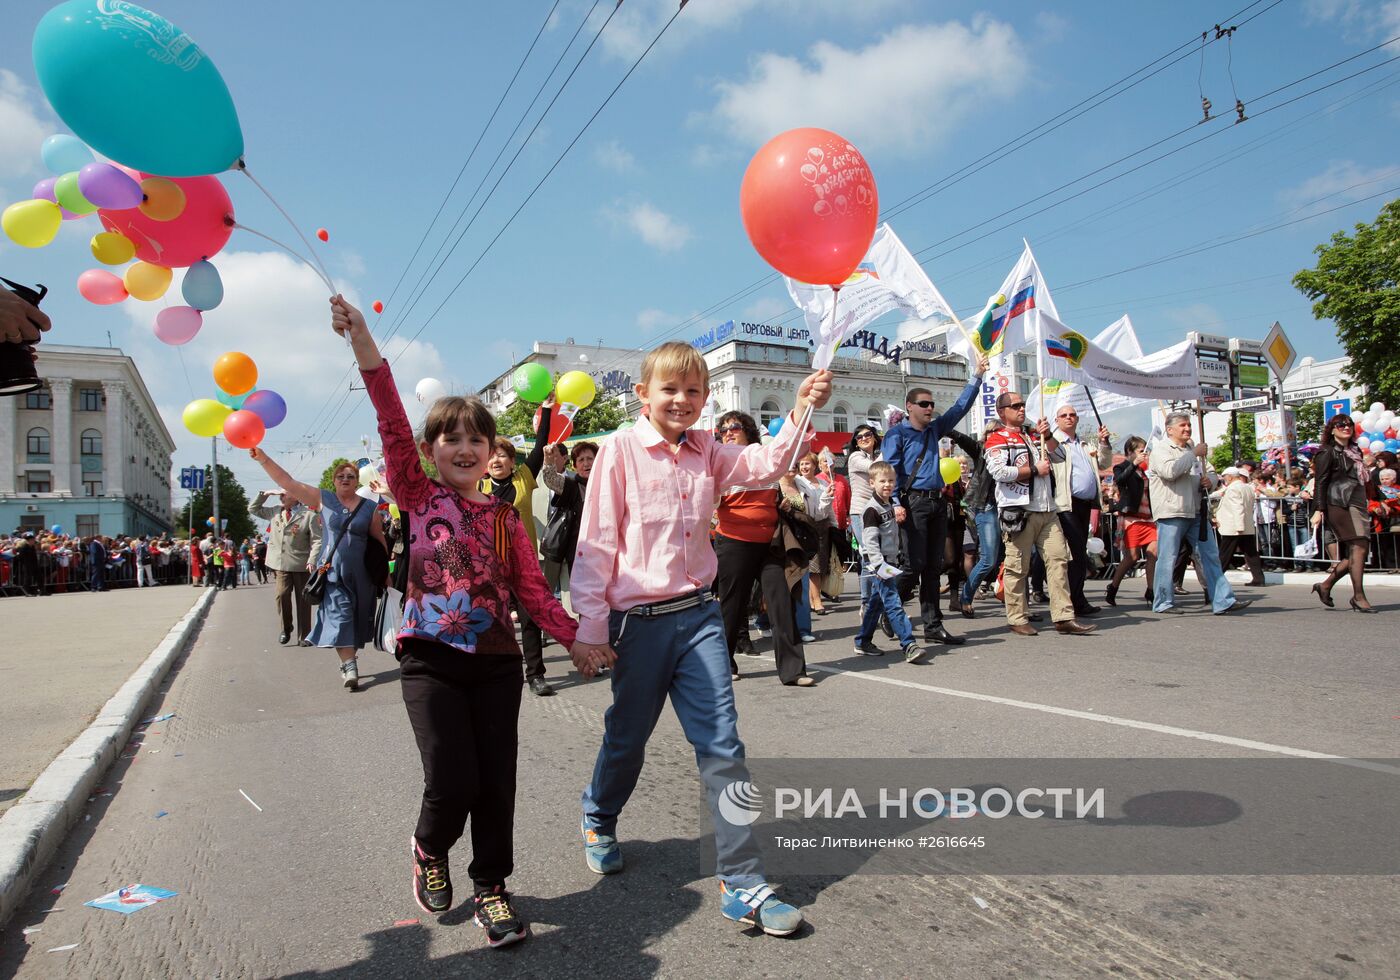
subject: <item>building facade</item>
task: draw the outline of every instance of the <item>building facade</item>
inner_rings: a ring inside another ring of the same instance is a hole
[[[561,343],[535,342],[530,353],[481,388],[479,396],[494,415],[503,412],[517,400],[512,380],[515,371],[525,363],[538,363],[555,375],[578,370],[593,377],[600,397],[631,393],[632,386],[639,377],[641,363],[646,354],[644,350],[578,344],[570,338]],[[636,399],[632,396],[631,401],[635,413]]]
[[[168,533],[172,530],[171,458],[176,447],[132,359],[117,349],[43,344],[39,345],[38,374],[47,381],[45,387],[21,396],[0,397],[0,528],[35,530],[61,524],[65,533],[114,535]]]

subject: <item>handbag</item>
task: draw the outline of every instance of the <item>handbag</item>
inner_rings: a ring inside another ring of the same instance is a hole
[[[1319,551],[1319,540],[1323,531],[1319,526],[1317,533],[1309,538],[1307,541],[1297,546],[1294,553],[1295,558],[1304,559],[1310,559],[1315,557]]]
[[[395,654],[397,650],[397,637],[402,625],[408,580],[409,558],[406,546],[396,563],[392,581],[381,592],[377,602],[373,626],[373,646],[380,651]]]
[[[312,605],[319,605],[323,600],[328,577],[332,566],[332,559],[344,535],[365,503],[362,498],[360,502],[355,508],[336,536],[325,562],[317,566],[309,576],[303,591],[306,601]]]

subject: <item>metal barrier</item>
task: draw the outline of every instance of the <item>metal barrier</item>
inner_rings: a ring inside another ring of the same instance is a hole
[[[74,552],[65,567],[51,554],[41,552],[39,556],[39,579],[34,582],[23,581],[8,561],[0,559],[0,597],[39,594],[45,595],[87,591],[91,590],[91,569],[85,553]],[[137,588],[137,573],[133,555],[128,553],[107,560],[103,584],[106,589]],[[155,565],[155,579],[161,585],[189,583],[189,567],[185,556],[170,555],[166,565]]]

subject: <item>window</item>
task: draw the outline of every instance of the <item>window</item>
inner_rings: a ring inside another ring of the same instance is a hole
[[[49,432],[45,428],[37,427],[28,431],[26,442],[26,457],[28,463],[51,463],[50,454],[51,449]]]
[[[101,479],[85,479],[83,481],[84,495],[88,497],[94,497],[101,496],[103,492],[103,484]]]
[[[102,433],[94,429],[87,429],[82,432],[80,439],[80,453],[83,455],[102,456]]]
[[[51,492],[51,486],[50,475],[46,472],[34,472],[27,474],[27,483],[26,492],[33,493],[47,493]]]
[[[845,404],[839,404],[832,410],[832,421],[833,431],[845,433],[850,431],[850,421],[849,410]]]
[[[911,360],[908,363],[908,373],[913,376],[959,381],[965,380],[966,374],[966,369],[964,365],[941,361]]]
[[[1017,354],[1015,358],[1015,371],[1019,374],[1028,374],[1033,372],[1035,368],[1031,355],[1023,354]]]
[[[25,408],[32,410],[51,410],[51,392],[46,388],[41,388],[25,394]]]
[[[78,515],[76,518],[75,530],[77,535],[83,538],[95,536],[100,533],[100,520],[98,515]]]
[[[766,431],[768,426],[773,420],[782,416],[784,412],[779,405],[773,400],[769,399],[764,401],[760,410],[760,428]]]
[[[866,418],[867,423],[879,430],[884,430],[884,414],[886,410],[884,405],[877,403],[871,403],[867,411]]]
[[[101,389],[91,388],[83,388],[79,390],[79,411],[101,411],[102,405],[102,394]]]

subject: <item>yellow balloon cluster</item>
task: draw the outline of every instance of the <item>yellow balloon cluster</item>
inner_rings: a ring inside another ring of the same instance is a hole
[[[185,426],[192,434],[202,437],[213,437],[221,434],[224,421],[233,411],[230,407],[212,399],[197,399],[186,406],[182,414],[182,420]]]
[[[95,260],[108,265],[121,265],[134,259],[136,249],[135,244],[123,235],[116,232],[103,232],[93,236],[90,242],[90,248]]]
[[[172,282],[172,271],[168,268],[144,262],[136,262],[126,270],[124,277],[124,285],[130,295],[138,300],[153,301],[163,297]]]
[[[18,245],[29,248],[40,248],[50,243],[57,234],[62,222],[62,212],[58,204],[44,199],[35,199],[15,203],[6,208],[0,218],[0,225],[7,236]]]
[[[560,377],[555,387],[555,394],[558,402],[576,405],[580,410],[589,406],[596,396],[596,385],[590,376],[580,371],[568,371]]]

